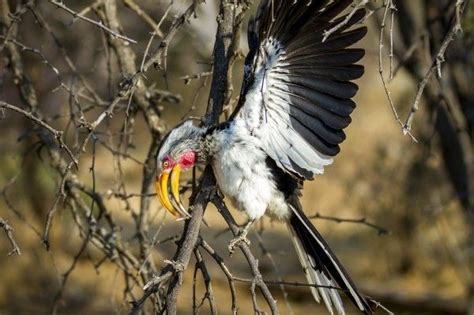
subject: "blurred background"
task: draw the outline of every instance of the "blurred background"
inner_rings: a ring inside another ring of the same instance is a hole
[[[128,314],[130,303],[143,295],[142,286],[173,257],[183,226],[163,211],[154,195],[154,157],[163,133],[188,116],[200,117],[205,113],[212,72],[212,56],[219,2],[135,0],[63,1],[4,1],[0,4],[0,101],[21,108],[63,133],[64,142],[78,161],[77,168],[66,151],[48,131],[13,110],[0,107],[0,217],[14,229],[12,234],[22,254],[8,255],[12,248],[6,233],[0,232],[0,314]],[[365,74],[358,82],[360,89],[356,99],[357,106],[339,155],[323,175],[304,185],[303,206],[363,292],[398,314],[474,314],[474,174],[473,169],[474,83],[474,11],[468,2],[435,0],[411,1],[369,1],[368,35],[358,46],[366,49]],[[283,225],[264,218],[251,234],[252,248],[265,279],[305,283],[304,275]],[[250,278],[249,268],[239,251],[230,257],[226,248],[232,236],[216,209],[208,207],[201,233],[219,254],[234,276]],[[392,112],[380,75],[381,66],[386,85],[402,123],[410,111],[420,86],[458,17],[462,23],[462,32],[456,32],[445,53],[440,58],[441,79],[433,71],[415,114],[411,136],[404,135]],[[313,300],[307,287],[271,286],[283,314],[325,314]],[[209,256],[204,254],[220,314],[231,314],[228,283],[220,268]],[[179,298],[179,314],[192,314],[194,278],[198,303],[205,291],[202,276],[193,277],[195,260],[191,260]],[[245,14],[240,47],[233,71],[234,88],[227,110],[237,101],[246,46],[246,22],[257,6],[254,2]],[[165,42],[168,49],[143,73],[134,93],[124,87],[142,66]],[[249,283],[236,282],[239,314],[251,314],[252,306]],[[169,42],[166,34],[176,26],[176,19],[195,3],[196,7]],[[77,17],[77,13],[128,37],[135,43],[112,36],[108,30]],[[117,99],[112,116],[107,115],[96,129],[90,126]],[[152,313],[153,303],[149,300],[142,311]],[[200,313],[210,313],[205,302]],[[246,219],[233,211],[239,223]],[[393,37],[393,59],[389,45]]]

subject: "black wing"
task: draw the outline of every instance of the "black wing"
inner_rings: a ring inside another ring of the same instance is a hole
[[[231,118],[245,127],[249,132],[260,140],[262,147],[278,166],[288,172],[310,180],[315,174],[322,173],[325,165],[332,163],[332,159],[339,151],[339,144],[346,138],[343,130],[351,121],[350,115],[356,106],[351,99],[356,93],[359,87],[350,81],[359,78],[364,72],[363,66],[354,64],[364,56],[364,49],[347,48],[364,37],[367,32],[365,26],[350,30],[365,17],[365,9],[357,10],[344,25],[332,34],[323,43],[324,33],[344,20],[346,16],[337,17],[353,2],[349,0],[321,1],[262,0],[256,17],[249,24],[249,45],[250,51],[246,59],[244,81],[238,105]]]

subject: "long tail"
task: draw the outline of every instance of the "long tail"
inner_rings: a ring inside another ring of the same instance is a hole
[[[340,288],[351,300],[360,311],[366,314],[373,314],[372,309],[367,301],[360,293],[341,264],[331,250],[323,238],[302,211],[298,201],[289,203],[289,205],[293,212],[288,224],[289,229],[291,233],[293,242],[301,263],[305,271],[308,283],[317,285],[322,287],[311,287],[314,298],[318,303],[322,298],[330,313],[334,314],[333,308],[341,315],[345,314],[343,304],[338,290],[330,287]]]

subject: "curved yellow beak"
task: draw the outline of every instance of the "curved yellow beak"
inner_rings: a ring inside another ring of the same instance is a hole
[[[179,189],[179,183],[181,170],[181,166],[178,164],[170,171],[163,171],[157,179],[156,184],[156,191],[162,205],[166,209],[172,214],[177,217],[185,219],[191,217],[183,205],[180,198]],[[172,200],[170,200],[170,190],[171,194]]]

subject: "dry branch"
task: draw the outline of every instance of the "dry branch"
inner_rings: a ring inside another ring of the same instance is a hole
[[[353,4],[351,10],[342,21],[331,28],[324,31],[323,36],[322,42],[325,42],[332,34],[336,32],[347,24],[356,12],[360,9],[366,6],[369,1],[370,0],[360,0],[360,2],[356,4],[356,3]]]
[[[383,65],[383,57],[385,30],[388,14],[391,10],[393,13],[396,9],[393,0],[384,0],[384,4],[383,6],[384,10],[383,17],[380,24],[379,45],[379,54],[378,58],[379,68],[379,73],[381,81],[391,109],[394,117],[396,121],[404,131],[404,124],[401,119],[396,108],[396,106],[392,98],[391,92],[384,77],[385,73]],[[407,134],[411,137],[414,142],[417,142],[416,138],[408,130]],[[393,38],[393,28],[390,28],[390,38]],[[390,48],[390,52],[392,52],[392,45]],[[390,44],[393,44],[392,40]],[[393,24],[390,25],[393,27]],[[389,62],[392,64],[392,61]]]
[[[311,219],[320,219],[332,221],[338,223],[350,223],[361,224],[376,230],[378,235],[386,235],[391,234],[389,233],[391,232],[384,228],[373,223],[366,221],[368,220],[364,217],[359,219],[353,219],[343,218],[328,216],[323,215],[318,212],[315,214],[308,217]]]
[[[461,17],[463,13],[465,5],[465,0],[457,0],[455,5],[456,13],[451,26],[442,43],[436,55],[433,59],[430,67],[423,78],[423,79],[419,84],[415,99],[411,107],[410,112],[403,126],[403,131],[405,135],[411,132],[414,117],[419,108],[421,99],[426,86],[435,72],[437,73],[438,79],[441,79],[442,74],[441,67],[445,60],[445,53],[451,42],[455,39],[456,35],[462,32],[461,21]]]
[[[160,37],[164,37],[162,36],[164,35],[160,29],[160,24],[155,22],[150,15],[149,15],[133,0],[122,0],[123,3],[132,10],[141,18],[153,29],[155,34]]]
[[[60,148],[65,150],[65,151],[69,156],[76,167],[78,167],[78,162],[76,158],[69,147],[65,143],[63,139],[62,132],[55,129],[41,119],[26,111],[16,106],[0,101],[0,109],[7,109],[18,113],[22,115],[36,124],[44,128],[51,133],[54,138],[58,141]],[[3,119],[6,117],[3,115]]]
[[[49,2],[59,8],[70,14],[76,19],[76,18],[87,22],[105,31],[113,36],[121,39],[128,42],[136,44],[137,42],[134,40],[111,29],[106,26],[102,23],[89,18],[85,16],[80,13],[76,12],[68,7],[61,1],[50,0]]]
[[[162,270],[160,276],[151,280],[145,287],[145,292],[141,299],[134,302],[131,314],[135,314],[139,312],[147,298],[158,290],[165,280],[169,282],[167,286],[165,307],[167,314],[177,314],[177,296],[182,283],[183,272],[187,269],[191,256],[196,246],[204,212],[208,202],[215,193],[215,180],[211,168],[207,166],[201,181],[201,185],[191,206],[192,216],[190,220],[186,221],[177,252],[169,265]],[[228,81],[232,63],[239,40],[238,36],[241,24],[241,15],[249,5],[245,1],[237,4],[231,4],[228,0],[223,0],[220,5],[220,9],[214,54],[214,64],[220,66],[214,68],[213,77],[205,125],[209,127],[217,123],[225,101],[226,94],[231,83]],[[163,51],[155,54],[143,67],[145,71],[148,67],[158,61],[166,71],[166,49],[169,39],[165,36],[160,47],[164,47]],[[174,30],[180,27],[194,11],[196,0],[191,7],[172,24],[171,29]]]
[[[435,72],[440,80],[442,75],[441,67],[445,60],[445,55],[446,51],[458,34],[462,32],[461,18],[463,14],[466,4],[465,0],[458,0],[454,5],[455,9],[455,13],[451,23],[451,26],[447,32],[439,49],[431,62],[429,68],[419,81],[415,99],[411,106],[409,113],[403,123],[401,119],[395,104],[392,98],[390,90],[384,76],[385,72],[383,66],[383,59],[384,41],[388,16],[390,12],[390,27],[388,31],[390,44],[389,49],[389,60],[390,64],[389,79],[393,79],[394,75],[402,64],[412,56],[418,45],[418,41],[414,42],[412,45],[400,60],[400,64],[394,72],[393,66],[394,52],[394,25],[395,13],[397,9],[393,0],[384,0],[383,8],[384,8],[382,19],[380,21],[379,32],[379,70],[380,78],[395,120],[400,124],[404,135],[409,135],[413,141],[418,142],[412,133],[412,126],[415,115],[419,108],[422,97],[426,87]],[[424,38],[426,34],[421,34],[420,39]]]
[[[172,24],[169,29],[167,33],[163,38],[160,43],[158,50],[150,57],[148,61],[142,64],[141,71],[145,72],[153,65],[166,71],[166,62],[167,54],[170,42],[175,35],[178,31],[195,13],[196,7],[201,4],[203,0],[193,0],[191,5],[183,13],[173,20]],[[148,56],[148,47],[147,49],[144,58]],[[169,9],[165,12],[165,16],[169,13]],[[152,36],[148,45],[149,46],[153,37]],[[159,22],[158,26],[161,24]]]
[[[21,251],[15,240],[13,236],[13,233],[14,229],[9,225],[7,221],[2,218],[0,218],[0,228],[3,229],[10,243],[12,248],[10,252],[6,255],[10,256],[14,254],[21,255]]]
[[[260,290],[263,296],[271,310],[272,314],[280,314],[277,305],[277,301],[273,297],[260,272],[258,265],[258,261],[253,255],[248,244],[244,242],[239,242],[237,245],[240,249],[244,255],[248,263],[252,273],[254,277],[252,280],[252,286],[257,286]],[[216,195],[213,200],[214,205],[216,206],[220,213],[223,217],[228,225],[234,236],[238,236],[241,232],[240,228],[235,221],[221,198]],[[252,292],[254,302],[256,302],[256,297],[255,292]],[[257,312],[256,304],[254,304],[255,310]]]

